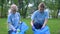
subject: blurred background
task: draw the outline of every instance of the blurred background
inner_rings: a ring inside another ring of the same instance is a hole
[[[39,3],[44,2],[45,4],[45,9],[49,14],[48,27],[49,25],[51,34],[60,34],[60,26],[59,28],[60,24],[60,0],[0,0],[0,34],[8,34],[7,21],[8,10],[10,9],[11,4],[13,4],[13,3],[17,5],[19,9],[18,10],[19,14],[20,12],[21,17],[21,21],[25,21],[26,23],[30,28],[26,33],[27,34],[33,34],[30,23],[31,19],[30,20],[31,15],[34,11],[38,9],[38,7]]]

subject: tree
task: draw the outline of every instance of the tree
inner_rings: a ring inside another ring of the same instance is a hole
[[[19,8],[20,13],[23,18],[27,18],[26,17],[28,6],[28,0],[18,0]]]
[[[0,0],[1,12],[1,19],[3,16],[3,10],[4,0]]]
[[[59,5],[60,1],[60,0],[45,0],[45,3],[47,7],[51,10],[53,10],[53,12],[51,12],[53,18],[57,18],[58,16],[58,11],[56,10],[60,10],[60,3]]]

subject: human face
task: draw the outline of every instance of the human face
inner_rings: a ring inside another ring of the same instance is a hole
[[[16,13],[16,6],[14,5],[12,6],[11,7],[12,13]]]
[[[40,6],[40,12],[43,12],[44,11],[44,7]]]
[[[44,4],[41,4],[39,7],[40,12],[43,12],[45,7],[44,8]]]

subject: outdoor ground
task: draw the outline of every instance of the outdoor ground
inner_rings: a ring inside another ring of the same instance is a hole
[[[58,19],[49,19],[48,21],[48,25],[50,28],[50,30],[51,34],[59,34],[60,30],[60,20]],[[7,21],[7,19],[5,18],[0,18],[0,34],[8,34]],[[27,30],[26,34],[33,34],[30,23],[30,19],[22,19],[22,21],[26,22],[26,23],[29,27],[28,32]]]

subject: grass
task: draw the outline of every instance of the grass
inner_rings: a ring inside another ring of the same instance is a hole
[[[60,24],[60,20],[58,19],[49,19],[48,22],[47,26],[48,25],[49,26],[51,34],[59,34],[60,30],[60,26],[59,28]],[[8,34],[7,23],[7,19],[5,18],[0,18],[0,34]],[[31,20],[29,19],[22,19],[22,21],[26,22],[26,23],[29,27],[29,28],[26,32],[26,34],[33,34],[30,23]]]

